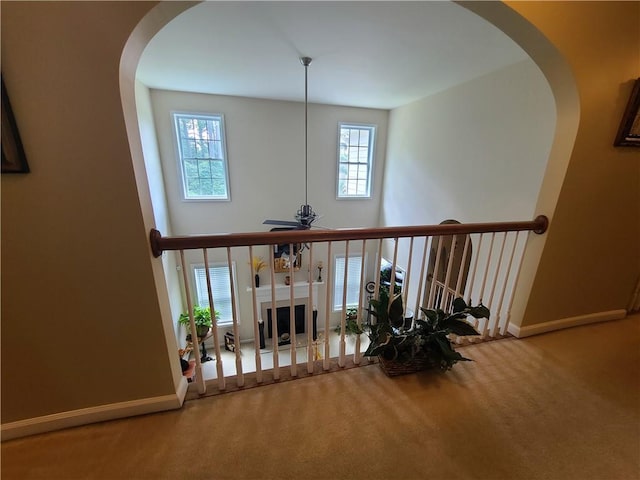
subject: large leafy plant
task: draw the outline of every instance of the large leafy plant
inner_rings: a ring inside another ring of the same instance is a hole
[[[209,307],[201,307],[196,304],[193,308],[193,313],[195,325],[198,327],[212,327],[212,321],[210,309]],[[187,312],[180,314],[178,321],[181,325],[185,326],[189,326],[190,321],[189,316]],[[215,311],[217,317],[219,316],[219,312]]]
[[[194,322],[196,326],[196,332],[198,337],[204,337],[212,326],[212,321],[211,312],[209,307],[202,307],[195,305],[193,309]],[[190,321],[188,312],[180,314],[178,322],[189,330],[190,330]],[[219,318],[221,312],[215,311],[216,318]],[[191,334],[187,335],[187,340],[191,341]]]
[[[404,309],[401,295],[394,295],[390,306],[388,291],[381,291],[378,299],[371,300],[371,312],[378,320],[371,328],[369,335],[370,343],[364,356],[379,356],[386,360],[403,363],[418,359],[425,360],[427,365],[447,370],[459,361],[470,361],[455,350],[449,338],[450,333],[461,336],[480,335],[473,326],[466,321],[468,315],[478,318],[488,318],[490,314],[489,310],[481,304],[475,307],[469,306],[461,297],[454,300],[452,313],[446,313],[440,309],[421,309],[423,317],[415,320],[409,328],[405,327]]]

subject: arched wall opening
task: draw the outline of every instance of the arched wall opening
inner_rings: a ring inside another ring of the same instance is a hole
[[[536,214],[544,214],[552,218],[566,170],[577,131],[579,112],[579,102],[574,80],[567,64],[552,44],[530,22],[501,2],[456,2],[499,28],[525,50],[543,73],[553,93],[556,105],[556,132],[536,206]],[[149,176],[154,174],[145,162],[145,147],[142,137],[144,126],[139,124],[140,112],[136,97],[136,69],[145,46],[160,29],[178,15],[199,2],[168,2],[159,4],[137,25],[123,51],[120,69],[120,83],[123,108],[146,231],[157,227],[161,219],[153,214],[155,209],[163,194],[150,188]],[[517,324],[522,317],[545,241],[546,236],[531,236],[513,308],[513,321]],[[175,351],[175,335],[173,329],[171,298],[165,279],[166,262],[152,260],[157,291],[163,317],[163,323],[169,351]],[[176,386],[182,381],[176,359],[174,374]],[[170,225],[166,225],[164,231],[170,234]]]

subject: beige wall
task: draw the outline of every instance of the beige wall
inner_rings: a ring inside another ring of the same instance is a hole
[[[437,224],[448,218],[463,222],[490,222],[532,219],[536,215],[535,208],[555,129],[555,106],[551,91],[540,71],[531,60],[526,60],[393,110],[390,117],[388,148],[383,190],[384,196],[380,217],[382,225]]]
[[[146,232],[138,199],[120,99],[119,61],[126,39],[137,23],[155,4],[151,2],[2,2],[2,68],[33,173],[20,176],[2,176],[2,423],[87,407],[170,394],[175,391],[152,271]],[[556,44],[573,68],[582,100],[581,127],[526,315],[530,323],[624,306],[638,272],[640,163],[636,152],[610,147],[633,78],[639,76],[638,33],[639,6],[636,2],[542,3],[515,2],[512,7],[530,18]]]
[[[385,166],[383,206],[380,213],[381,225],[437,224],[449,218],[462,222],[491,222],[533,219],[537,214],[536,205],[556,126],[556,113],[554,99],[548,84],[537,66],[529,59],[456,86],[442,92],[393,110],[390,117],[387,160]],[[409,299],[421,283],[418,275],[411,275]],[[408,248],[400,248],[398,262],[406,268],[408,260]],[[420,256],[413,256],[412,271],[420,272]],[[488,306],[495,317],[498,299]],[[512,317],[510,321],[519,323],[520,319]],[[483,282],[471,282],[479,288]]]
[[[175,393],[152,274],[147,233],[143,225],[124,122],[118,83],[120,57],[126,40],[141,17],[154,5],[146,2],[2,2],[2,71],[13,106],[32,173],[26,175],[2,176],[2,423],[54,413]]]
[[[509,5],[527,18],[552,42],[567,61],[574,74],[580,98],[580,122],[575,145],[560,194],[554,217],[523,321],[526,325],[586,314],[626,308],[640,272],[640,153],[638,149],[613,147],[612,143],[634,80],[640,76],[640,2],[514,2]]]

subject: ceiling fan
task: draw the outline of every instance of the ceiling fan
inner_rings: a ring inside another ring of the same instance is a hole
[[[305,203],[301,205],[295,216],[296,221],[278,220],[267,219],[262,223],[268,225],[277,225],[283,227],[289,227],[292,229],[309,229],[318,216],[313,209],[308,203],[308,123],[308,67],[312,60],[310,57],[301,57],[300,60],[305,69]]]

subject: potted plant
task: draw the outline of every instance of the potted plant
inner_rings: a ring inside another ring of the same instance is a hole
[[[212,319],[209,307],[201,307],[196,304],[193,308],[193,315],[198,337],[205,337],[212,325]],[[189,329],[190,323],[188,312],[186,312],[181,314],[178,320],[179,323]],[[216,319],[221,314],[217,311],[215,311]]]
[[[365,332],[362,327],[357,320],[358,309],[356,308],[347,308],[345,317],[345,335],[359,335]],[[341,331],[341,325],[339,325],[333,330],[340,335]]]
[[[459,361],[470,361],[455,350],[448,336],[452,334],[463,336],[480,334],[466,320],[468,315],[478,318],[489,318],[490,311],[481,304],[474,307],[468,306],[462,298],[456,298],[453,304],[453,311],[449,314],[439,309],[429,309],[421,308],[424,317],[416,320],[410,328],[404,328],[404,315],[401,295],[395,295],[389,305],[389,291],[381,290],[378,300],[371,300],[371,312],[378,320],[371,328],[369,333],[370,343],[363,356],[377,356],[384,371],[391,376],[436,367],[446,371]]]
[[[253,270],[255,274],[254,279],[256,289],[260,286],[260,278],[259,273],[267,267],[267,263],[263,259],[262,257],[252,257],[252,262]]]

